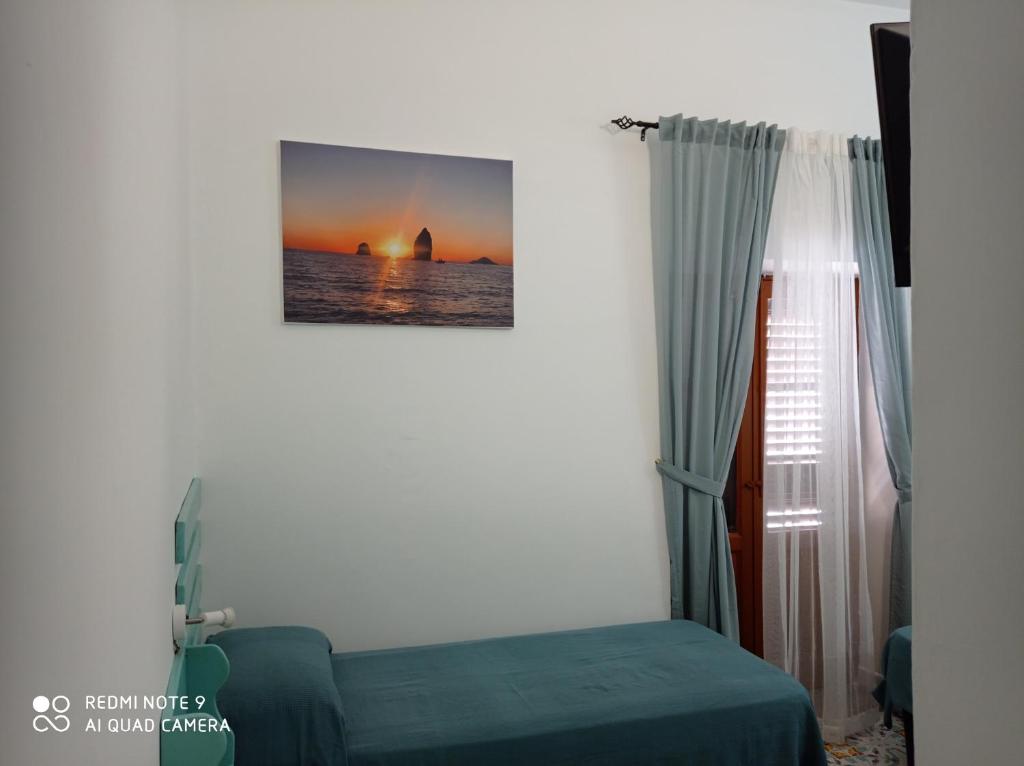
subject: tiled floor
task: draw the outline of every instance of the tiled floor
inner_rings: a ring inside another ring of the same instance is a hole
[[[906,753],[903,723],[894,718],[892,731],[888,730],[880,723],[862,734],[848,738],[847,743],[843,745],[826,744],[829,766],[859,766],[867,764],[880,764],[886,766],[906,766]]]

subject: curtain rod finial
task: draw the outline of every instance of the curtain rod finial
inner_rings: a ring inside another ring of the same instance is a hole
[[[622,130],[626,130],[634,126],[641,127],[641,141],[646,141],[646,131],[651,128],[659,128],[659,122],[650,122],[634,120],[628,116],[625,115],[619,118],[611,120],[611,123],[617,126]]]

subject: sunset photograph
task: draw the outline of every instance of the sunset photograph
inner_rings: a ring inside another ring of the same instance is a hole
[[[295,323],[382,324],[478,327],[513,327],[513,186],[511,161],[281,141],[281,175],[284,322]]]

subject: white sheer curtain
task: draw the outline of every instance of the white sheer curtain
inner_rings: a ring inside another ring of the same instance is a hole
[[[803,133],[790,129],[782,156],[767,242],[766,265],[773,273],[768,338],[764,489],[764,657],[798,678],[809,689],[827,741],[838,741],[872,723],[878,714],[870,695],[876,676],[866,563],[859,421],[855,266],[851,222],[851,187],[847,140],[839,136]]]

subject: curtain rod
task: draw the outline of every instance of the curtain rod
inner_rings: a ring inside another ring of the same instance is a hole
[[[617,125],[620,129],[625,130],[635,126],[642,128],[641,133],[641,141],[645,141],[646,137],[646,131],[651,128],[659,128],[659,122],[639,121],[624,115],[623,117],[611,120],[612,124]]]

